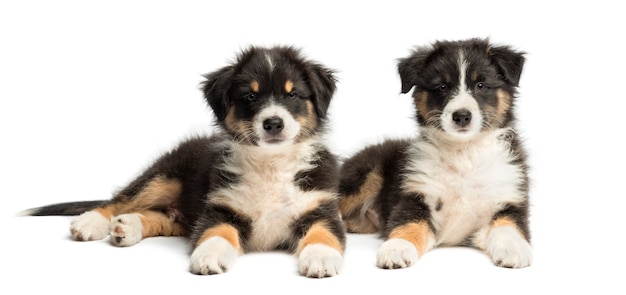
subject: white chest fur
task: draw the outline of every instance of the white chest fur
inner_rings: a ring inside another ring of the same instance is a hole
[[[508,144],[502,137],[506,135],[507,129],[481,135],[480,138],[468,143],[446,143],[433,138],[416,142],[412,148],[412,159],[408,166],[409,170],[403,188],[408,191],[422,193],[431,211],[433,224],[436,231],[436,243],[440,245],[456,245],[463,242],[471,234],[482,227],[487,226],[495,213],[508,203],[517,203],[523,201],[524,196],[519,190],[519,184],[523,177],[521,168],[512,163],[513,157]]]
[[[251,235],[246,244],[248,250],[253,251],[271,250],[289,237],[289,227],[299,216],[313,208],[324,198],[329,197],[321,192],[306,192],[300,189],[294,181],[297,173],[313,168],[310,163],[316,153],[316,147],[310,143],[304,143],[293,146],[273,147],[270,152],[267,147],[237,147],[223,169],[239,176],[239,181],[230,187],[222,189],[215,193],[211,201],[229,206],[236,211],[252,219],[252,230]]]

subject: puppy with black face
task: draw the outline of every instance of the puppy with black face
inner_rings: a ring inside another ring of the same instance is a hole
[[[514,103],[524,61],[524,53],[515,51],[508,46],[492,44],[483,38],[457,41],[442,41],[418,48],[407,57],[399,60],[398,69],[402,84],[402,94],[411,90],[420,134],[415,139],[391,140],[365,148],[346,161],[341,168],[340,193],[340,209],[348,231],[360,233],[380,233],[386,240],[378,250],[377,265],[382,268],[404,268],[412,265],[429,250],[438,246],[470,246],[484,251],[497,266],[516,268],[530,266],[532,259],[528,221],[528,182],[526,155],[515,128]]]
[[[345,243],[344,228],[337,209],[338,162],[322,142],[328,108],[335,89],[336,81],[332,70],[303,57],[298,50],[290,47],[276,47],[270,48],[250,47],[239,54],[234,63],[207,75],[202,87],[206,100],[215,114],[218,131],[211,136],[188,139],[164,155],[110,200],[63,203],[27,210],[26,215],[80,215],[71,222],[70,232],[76,241],[102,240],[109,235],[112,245],[131,246],[148,237],[159,236],[188,236],[192,242],[190,271],[198,275],[219,274],[231,269],[240,253],[281,249],[297,254],[299,273],[309,277],[327,277],[336,275],[340,270]]]

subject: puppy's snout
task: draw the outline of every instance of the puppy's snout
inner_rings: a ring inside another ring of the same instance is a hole
[[[275,135],[279,134],[283,129],[284,128],[284,124],[283,120],[279,117],[272,117],[263,121],[263,127],[264,129],[268,134]]]
[[[466,109],[463,109],[456,111],[452,114],[452,118],[455,124],[459,126],[460,127],[464,127],[468,125],[471,121],[472,117],[472,115],[470,111]]]

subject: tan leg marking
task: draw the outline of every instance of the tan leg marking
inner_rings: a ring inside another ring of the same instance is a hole
[[[122,214],[133,213],[150,209],[167,207],[173,203],[179,197],[182,190],[182,184],[177,180],[171,179],[167,179],[161,176],[157,176],[145,185],[143,189],[140,192],[133,196],[128,196],[129,200],[110,204],[104,207],[95,209],[94,210],[101,214],[106,218]]]
[[[119,206],[113,205],[109,205],[102,208],[97,208],[93,210],[99,213],[107,219],[109,219],[113,216],[117,215],[116,212],[118,212],[119,208],[115,208]]]
[[[177,180],[171,179],[167,179],[161,176],[157,176],[152,180],[136,195],[124,206],[120,207],[116,215],[155,208],[167,206],[173,203],[180,195],[182,191],[182,184]]]
[[[522,232],[518,227],[516,223],[508,217],[501,217],[492,221],[491,225],[491,229],[501,226],[509,226],[515,229],[519,234],[522,238],[526,239],[524,234]]]
[[[380,229],[366,216],[367,210],[370,204],[380,191],[383,183],[383,178],[380,174],[380,169],[376,166],[367,176],[363,184],[360,188],[357,194],[345,197],[340,199],[339,204],[340,211],[343,217],[347,228],[350,232],[361,233],[376,233]]]
[[[186,235],[186,231],[185,227],[181,224],[172,220],[165,214],[161,212],[147,210],[149,211],[145,211],[139,212],[142,225],[142,238],[160,236],[182,236]]]
[[[342,253],[344,249],[342,244],[336,236],[332,232],[328,227],[326,223],[322,222],[317,222],[311,226],[307,233],[304,237],[300,242],[297,251],[299,253],[307,246],[313,244],[322,244],[333,248]]]
[[[426,222],[419,222],[417,223],[409,223],[395,228],[389,235],[388,239],[396,238],[400,238],[408,241],[414,245],[419,253],[420,257],[433,246],[431,242],[434,238],[433,234],[430,228]]]
[[[231,225],[227,224],[221,224],[214,227],[205,230],[203,234],[196,244],[196,248],[198,246],[208,239],[216,236],[221,237],[228,241],[238,252],[242,252],[239,236],[238,230]]]
[[[510,218],[506,217],[502,217],[492,221],[492,227],[503,226],[510,226],[517,227],[516,225]]]

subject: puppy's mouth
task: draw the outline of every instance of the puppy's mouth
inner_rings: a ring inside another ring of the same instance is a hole
[[[475,133],[473,129],[472,128],[468,126],[462,127],[458,126],[455,126],[445,131],[449,136],[454,137],[461,139],[465,138],[470,137]]]
[[[467,133],[471,130],[470,129],[469,127],[454,127],[453,132],[454,133],[462,134]]]
[[[264,137],[262,141],[267,144],[273,145],[274,144],[279,144],[285,141],[285,140],[283,137],[279,136],[269,136],[265,138]]]

